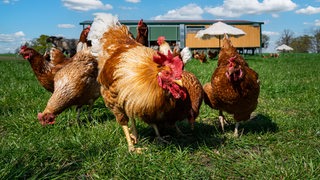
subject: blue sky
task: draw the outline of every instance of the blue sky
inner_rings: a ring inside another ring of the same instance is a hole
[[[161,0],[157,1],[151,0],[51,0],[47,1],[39,0],[0,0],[0,15],[1,19],[0,34],[0,53],[12,52],[23,43],[39,37],[41,34],[48,35],[62,36],[68,38],[78,38],[82,28],[78,23],[85,20],[93,20],[93,14],[97,12],[105,12],[118,15],[119,19],[126,20],[138,20],[142,18],[147,20],[162,19],[168,19],[183,20],[190,19],[194,20],[201,19],[246,20],[264,22],[262,26],[262,31],[270,37],[270,47],[264,51],[269,52],[274,51],[275,43],[279,38],[284,29],[288,29],[293,31],[295,36],[307,34],[311,34],[312,30],[320,28],[320,0],[216,0]]]

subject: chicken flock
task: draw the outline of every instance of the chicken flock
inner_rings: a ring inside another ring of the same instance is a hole
[[[23,58],[28,60],[40,84],[52,94],[43,112],[38,114],[38,120],[43,126],[54,124],[57,116],[69,107],[74,106],[78,109],[77,119],[79,119],[80,108],[84,105],[92,106],[97,99],[101,96],[106,106],[114,115],[117,121],[122,128],[125,135],[129,152],[140,152],[141,148],[135,147],[139,140],[136,125],[136,120],[140,120],[153,127],[157,139],[165,141],[161,135],[162,130],[173,127],[182,134],[176,122],[187,120],[192,130],[203,101],[210,107],[219,111],[219,119],[223,131],[225,119],[223,112],[233,114],[236,122],[235,136],[238,135],[238,122],[250,119],[250,115],[257,107],[260,88],[258,75],[238,53],[227,36],[224,37],[218,60],[218,66],[213,72],[210,82],[202,86],[196,75],[184,69],[185,64],[194,56],[187,47],[181,50],[172,50],[163,36],[158,38],[159,51],[148,47],[148,26],[142,19],[138,22],[136,39],[125,25],[121,24],[116,16],[99,12],[95,17],[92,25],[84,29],[80,36],[80,40],[77,46],[77,53],[72,57],[67,57],[56,47],[51,48],[50,52],[42,55],[30,47],[22,46],[20,52]]]

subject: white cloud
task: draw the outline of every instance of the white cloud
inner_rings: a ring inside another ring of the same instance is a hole
[[[138,9],[136,7],[132,7],[120,6],[119,8],[123,10],[131,10]]]
[[[320,26],[320,19],[316,19],[316,20],[313,21],[315,22],[303,22],[304,25],[313,26],[318,26],[316,27]]]
[[[77,11],[86,11],[98,9],[107,10],[109,10],[113,8],[112,5],[108,4],[104,4],[99,0],[87,0],[83,1],[75,0],[62,0],[63,5],[69,9]]]
[[[20,39],[21,38],[25,36],[25,35],[22,31],[18,31],[18,32],[11,34],[0,34],[0,42],[13,42]]]
[[[4,53],[8,53],[9,52],[13,53],[18,47],[26,42],[25,35],[22,31],[20,31],[10,34],[0,34],[0,54]]]
[[[270,13],[274,15],[272,16],[278,17],[275,13],[286,11],[290,11],[296,8],[297,6],[295,3],[290,0],[262,0],[264,1],[260,2],[257,0],[224,0],[224,1],[222,6],[214,7],[205,7],[204,9],[206,12],[218,17],[239,17],[245,14],[257,14]]]
[[[9,4],[12,3],[13,4],[18,1],[20,0],[3,0],[1,1],[5,4]]]
[[[19,31],[13,34],[15,35],[13,36],[18,37],[24,37],[26,35],[21,31]]]
[[[139,3],[141,1],[139,0],[126,0],[126,2],[135,3]]]
[[[197,20],[202,19],[202,16],[203,12],[202,8],[197,5],[192,3],[193,4],[189,4],[178,9],[169,10],[166,14],[157,16],[152,18],[153,19],[158,20],[162,20],[179,19],[185,19],[183,20],[190,19]]]
[[[265,20],[263,21],[265,25],[269,24],[270,22],[270,20],[266,19],[268,20]]]
[[[269,36],[277,36],[280,34],[278,32],[268,31],[262,31],[262,34],[265,34]]]
[[[65,29],[71,28],[75,28],[75,25],[71,24],[58,24],[58,28],[67,28]]]
[[[307,8],[303,8],[296,11],[294,11],[298,14],[308,14],[306,15],[316,14],[320,13],[320,7],[317,7],[307,6]]]

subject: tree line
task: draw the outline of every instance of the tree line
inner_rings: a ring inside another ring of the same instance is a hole
[[[279,39],[276,43],[277,47],[278,46],[285,44],[293,48],[293,52],[304,53],[320,53],[320,28],[312,31],[311,35],[307,35],[295,36],[293,31],[289,29],[284,29]],[[269,42],[270,38],[267,34],[262,34],[262,47],[266,48],[269,46]]]

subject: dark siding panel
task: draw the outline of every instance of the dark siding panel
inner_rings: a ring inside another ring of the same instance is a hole
[[[148,38],[152,41],[156,41],[159,36],[165,36],[166,38],[166,40],[171,41],[179,40],[180,39],[179,28],[177,27],[166,27],[162,26],[164,27],[149,27],[150,37]]]

